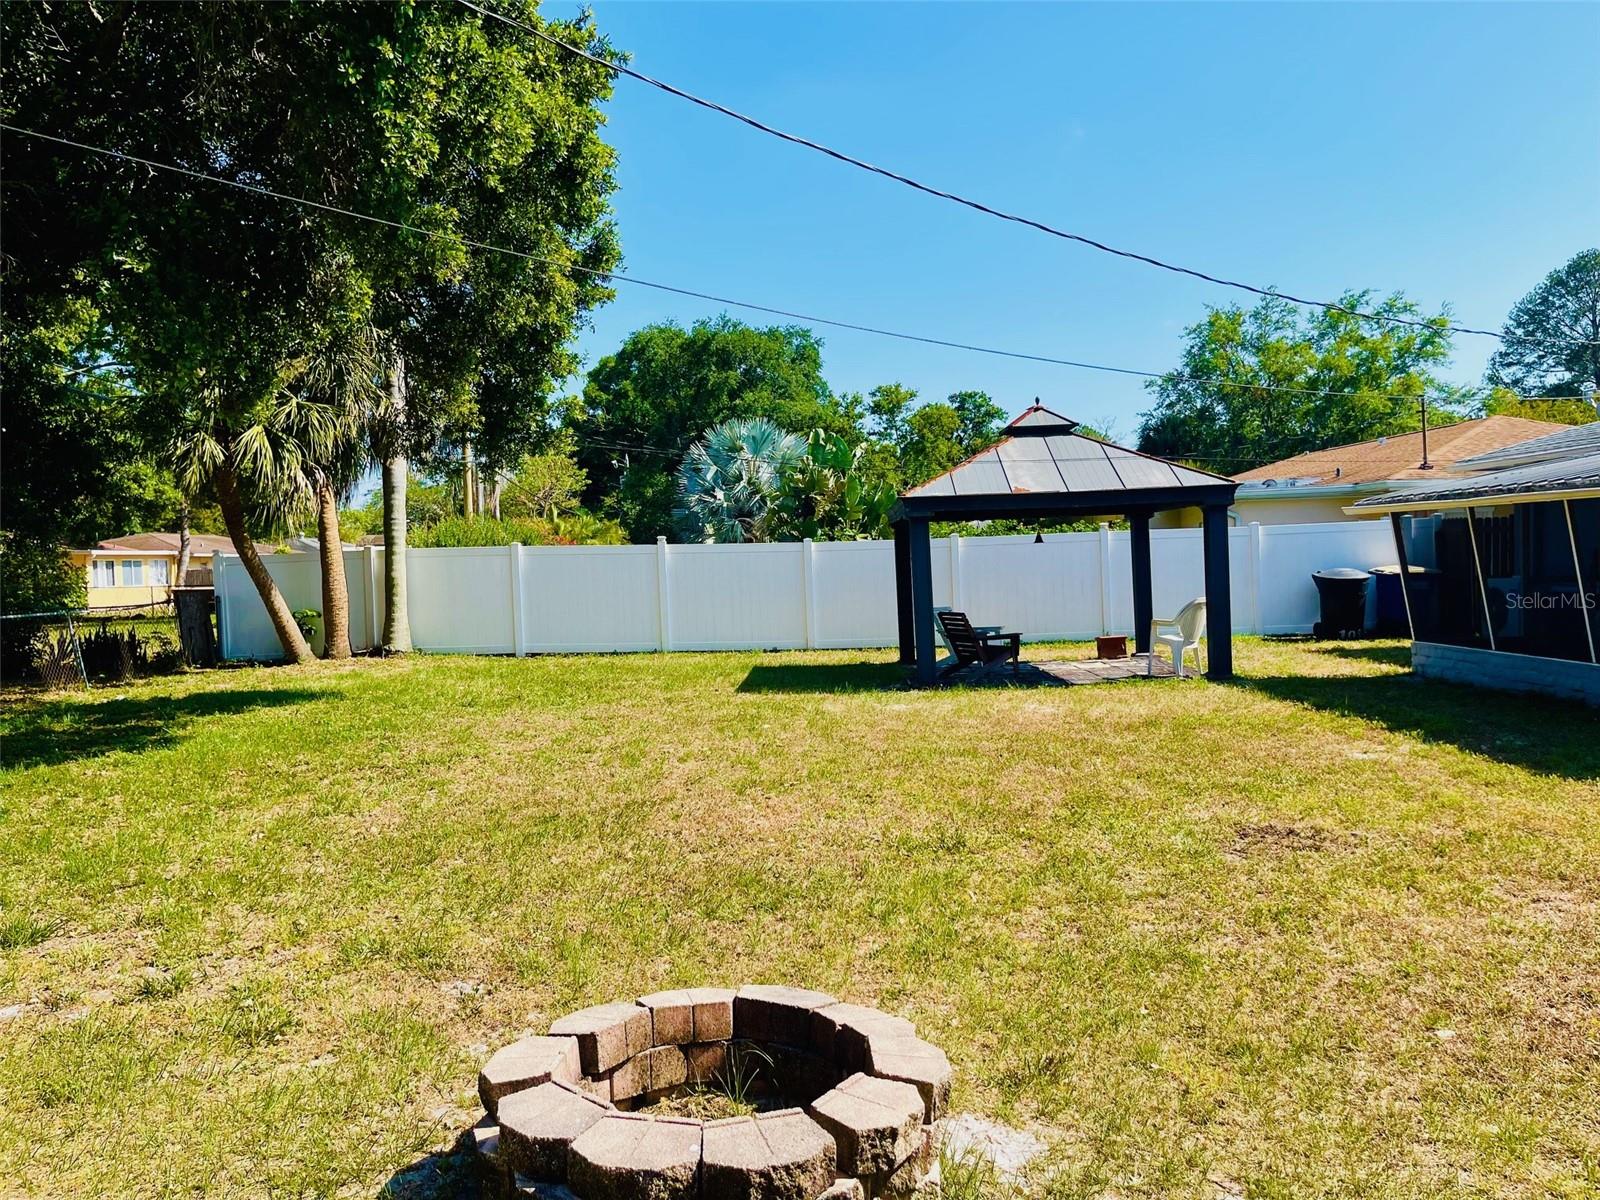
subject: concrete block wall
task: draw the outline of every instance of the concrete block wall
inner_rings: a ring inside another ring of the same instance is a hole
[[[1600,708],[1600,667],[1595,664],[1426,642],[1415,642],[1413,646],[1413,670],[1424,677],[1512,692],[1539,693],[1583,702]]]

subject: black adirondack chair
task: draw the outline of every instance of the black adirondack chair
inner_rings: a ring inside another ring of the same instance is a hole
[[[993,668],[1010,660],[1014,674],[1019,669],[1020,633],[978,633],[965,613],[954,611],[938,611],[936,615],[956,659],[941,672],[945,677],[956,671],[975,666],[982,670]]]

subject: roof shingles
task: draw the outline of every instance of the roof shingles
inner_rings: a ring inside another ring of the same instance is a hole
[[[1239,482],[1312,478],[1323,484],[1377,483],[1405,479],[1435,479],[1439,470],[1446,470],[1468,458],[1497,450],[1562,429],[1559,424],[1506,415],[1494,415],[1432,428],[1429,432],[1429,459],[1434,469],[1422,469],[1422,437],[1420,431],[1308,452],[1234,475]]]
[[[103,540],[97,543],[96,549],[135,552],[163,552],[176,553],[179,548],[179,535],[175,533],[154,532],[134,534]],[[203,555],[213,554],[217,552],[234,553],[234,545],[227,536],[202,534],[191,534],[191,552]]]

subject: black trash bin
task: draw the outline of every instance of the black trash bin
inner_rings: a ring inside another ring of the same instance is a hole
[[[1318,638],[1359,637],[1364,633],[1367,590],[1370,576],[1366,571],[1350,568],[1334,568],[1313,572],[1313,578],[1319,593],[1321,618],[1314,626],[1313,635]]]

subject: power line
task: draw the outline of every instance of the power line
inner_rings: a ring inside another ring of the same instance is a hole
[[[1118,257],[1229,288],[1368,320],[1455,333],[1556,345],[1568,344],[1506,334],[1499,331],[1362,311],[1341,304],[1305,298],[1179,265],[1142,253],[1116,247],[1082,234],[1074,233],[1022,215],[1008,212],[962,195],[926,184],[916,179],[866,161],[803,136],[784,131],[748,115],[621,64],[602,58],[517,18],[487,9],[469,0],[458,0],[465,8],[528,32],[552,45],[588,61],[735,120],[768,135],[820,153],[845,164],[891,180],[915,190],[1011,222]],[[1577,340],[1576,345],[1600,345],[1600,341]]]
[[[168,163],[0,122],[0,129],[83,151],[254,193],[261,196],[481,250],[503,254],[583,274],[608,282],[618,282],[804,322],[957,350],[1085,370],[1149,379],[1169,379],[1193,384],[1315,396],[1350,396],[1347,390],[1322,389],[1188,374],[1180,371],[1152,371],[1108,365],[954,341],[809,314],[588,267],[371,214]],[[1365,392],[1378,398],[1416,400],[1421,397],[1409,392]],[[1584,399],[1578,396],[1538,397],[1560,401]]]
[[[676,461],[682,458],[688,445],[700,438],[690,437],[683,446],[646,445],[590,436],[568,426],[565,431],[576,444],[598,450],[627,454],[653,455]],[[1260,465],[1258,456],[1238,455],[1218,455],[1203,451],[1169,452],[1165,457],[1175,462],[1194,461],[1210,464],[1221,464],[1245,462]],[[1335,465],[1344,466],[1374,464],[1393,466],[1393,458],[1354,457],[1341,455]],[[77,383],[63,382],[64,386],[88,396],[105,400],[117,400],[129,398],[101,392]],[[1339,447],[1322,447],[1301,454],[1333,454]],[[1313,435],[1306,434],[1277,440],[1288,442],[1315,440]],[[513,477],[505,469],[497,469],[496,474],[503,478]],[[1402,433],[1389,436],[1406,436]]]

